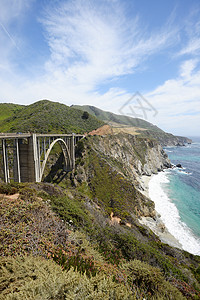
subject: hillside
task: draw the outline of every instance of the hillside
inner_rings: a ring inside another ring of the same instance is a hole
[[[25,107],[23,105],[19,105],[10,103],[0,103],[0,122],[7,119],[8,118],[16,114],[22,109]]]
[[[42,100],[31,105],[23,106],[3,105],[4,109],[0,111],[1,116],[0,131],[77,132],[93,131],[95,135],[89,135],[79,141],[76,147],[76,165],[74,170],[67,173],[62,170],[64,161],[58,146],[50,155],[45,172],[44,183],[22,183],[0,184],[0,299],[44,299],[92,299],[119,299],[123,300],[164,299],[176,300],[200,298],[200,258],[180,249],[181,245],[171,237],[155,210],[155,206],[145,193],[146,187],[142,176],[149,176],[172,166],[160,144],[150,134],[149,138],[143,136],[143,132],[149,132],[143,128],[138,136],[132,126],[123,124],[130,134],[122,132],[115,127],[116,131],[94,116],[83,114],[83,111],[58,103]],[[155,224],[156,230],[146,227],[144,221],[146,219]],[[156,128],[154,134],[161,134]]]
[[[143,128],[148,130],[152,130],[156,132],[163,132],[161,129],[154,125],[142,119],[129,117],[128,116],[120,115],[115,114],[107,111],[104,111],[96,107],[87,105],[79,106],[81,105],[72,105],[71,107],[83,110],[84,111],[86,111],[92,115],[97,117],[98,119],[103,121],[106,122],[115,123],[123,125],[127,125],[130,126]]]
[[[20,106],[12,104],[1,104],[0,109],[0,132],[25,132],[52,133],[73,133],[71,132],[79,133],[83,133],[97,128],[103,125],[103,121],[98,120],[96,117],[90,115],[87,119],[83,117],[83,112],[80,110],[66,106],[66,105],[46,100],[42,100],[30,105],[26,106]]]
[[[128,116],[120,115],[115,114],[107,111],[104,111],[100,109],[93,106],[85,105],[81,106],[77,105],[73,105],[72,107],[80,109],[89,113],[108,124],[114,127],[118,127],[122,131],[127,132],[126,128],[127,126],[130,133],[130,127],[133,127],[133,132],[135,131],[139,132],[143,137],[151,138],[150,137],[158,140],[162,146],[168,146],[179,145],[181,146],[185,144],[193,142],[191,140],[185,137],[174,136],[173,134],[167,133],[162,130],[156,126],[142,119],[129,117]]]
[[[76,150],[76,167],[74,171],[69,173],[59,185],[48,183],[0,184],[0,252],[1,256],[0,269],[0,299],[122,299],[140,299],[170,299],[174,300],[183,299],[199,299],[200,285],[199,267],[200,257],[191,254],[163,243],[149,228],[142,225],[139,221],[143,216],[157,220],[154,203],[140,192],[144,189],[141,180],[141,175],[150,175],[170,166],[170,162],[162,148],[156,141],[126,134],[104,136],[91,136],[79,141]]]
[[[83,133],[92,131],[102,126],[106,123],[114,128],[114,133],[123,132],[132,133],[134,135],[139,133],[143,137],[156,139],[164,146],[183,145],[192,141],[184,137],[179,137],[165,132],[156,126],[144,120],[133,118],[104,111],[92,106],[85,105],[83,106],[74,105],[70,107],[60,103],[46,100],[42,100],[29,105],[18,105],[10,103],[6,103],[0,104],[0,132],[21,132],[56,133]],[[89,112],[88,116],[84,117],[84,112]]]

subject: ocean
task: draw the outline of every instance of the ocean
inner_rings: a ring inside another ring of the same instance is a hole
[[[168,230],[179,242],[184,250],[196,255],[200,255],[200,138],[194,137],[196,138],[192,138],[193,143],[184,147],[167,147],[164,149],[168,155],[172,163],[176,165],[181,163],[182,168],[169,169],[152,176],[152,178],[149,183],[149,196],[155,203],[155,209],[160,214],[163,221]]]

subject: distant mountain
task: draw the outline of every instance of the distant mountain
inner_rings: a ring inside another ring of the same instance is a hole
[[[119,115],[106,111],[104,111],[100,109],[93,106],[85,105],[81,106],[77,105],[70,106],[87,112],[108,124],[112,125],[116,127],[135,127],[142,137],[147,137],[157,139],[162,145],[163,146],[168,146],[179,145],[181,146],[192,142],[192,140],[186,137],[174,136],[173,134],[167,133],[151,123],[142,119],[129,117],[124,115]]]
[[[103,121],[99,120],[94,116],[90,115],[83,116],[83,111],[75,108],[70,107],[64,104],[47,100],[42,100],[30,105],[25,106],[13,104],[0,104],[0,132],[31,132],[52,133],[50,132],[59,133],[81,133],[88,132],[97,128],[103,125],[105,123]]]
[[[144,120],[138,118],[134,118],[122,115],[118,115],[107,111],[102,110],[93,106],[86,105],[82,106],[74,105],[70,107],[64,104],[47,100],[42,100],[29,105],[20,105],[9,103],[4,103],[0,104],[0,132],[25,132],[58,133],[83,133],[92,131],[102,126],[106,123],[112,126],[125,129],[130,128],[134,128],[134,131],[139,132],[142,137],[147,137],[156,139],[164,146],[183,145],[192,141],[184,137],[178,137],[165,132],[156,126]]]
[[[143,128],[148,130],[152,130],[158,132],[165,132],[159,128],[151,123],[146,121],[142,119],[129,117],[124,115],[119,115],[106,111],[104,111],[96,107],[87,105],[79,106],[81,105],[73,105],[70,107],[86,111],[90,114],[97,117],[98,119],[103,121],[107,123],[114,123],[136,127]]]

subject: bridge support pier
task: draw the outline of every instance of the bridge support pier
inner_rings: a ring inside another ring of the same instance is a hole
[[[9,183],[10,181],[9,168],[8,163],[8,159],[7,144],[6,139],[3,139],[2,142],[2,152],[3,158],[4,174],[4,179],[6,183]]]
[[[20,165],[19,148],[19,139],[15,139],[14,142],[13,160],[13,166],[14,180],[15,182],[19,182],[20,184],[21,180],[21,174],[20,170],[21,171]]]
[[[39,180],[39,176],[38,159],[37,150],[36,137],[35,139],[33,134],[32,136],[27,139],[23,140],[20,139],[18,142],[19,148],[19,152],[17,158],[18,161],[19,159],[19,165],[20,181],[19,181],[19,177],[17,175],[17,181],[19,182],[38,182]]]

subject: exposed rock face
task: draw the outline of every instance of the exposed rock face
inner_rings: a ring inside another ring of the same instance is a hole
[[[158,140],[160,144],[164,147],[169,146],[185,146],[187,144],[191,144],[192,142],[192,140],[186,137],[176,136],[175,136],[171,134],[164,134],[163,136],[159,136]]]
[[[140,132],[143,137],[149,138],[153,138],[157,140],[163,147],[172,146],[184,146],[187,144],[191,144],[192,142],[192,140],[186,137],[178,136],[168,133],[165,132],[160,130],[160,131],[146,130],[148,131],[142,131]]]
[[[93,150],[96,156],[93,161],[91,158],[87,164],[77,166],[77,174],[74,180],[80,183],[86,182],[89,186],[93,194],[100,203],[107,197],[107,212],[112,208],[111,217],[111,224],[122,223],[131,225],[133,218],[135,223],[139,223],[149,227],[154,233],[160,237],[161,241],[175,247],[182,248],[178,242],[168,231],[161,219],[159,214],[155,210],[155,203],[149,198],[147,184],[143,181],[145,176],[150,176],[172,166],[168,157],[160,144],[155,140],[146,139],[141,137],[123,133],[123,134],[100,136],[89,137],[85,153],[84,162]],[[125,208],[130,212],[130,216],[123,218],[123,211]],[[101,190],[104,186],[104,193],[98,193],[99,187]],[[105,195],[111,190],[110,196]],[[115,192],[118,190],[117,195]],[[121,181],[122,177],[124,181]],[[94,180],[94,178],[99,178]]]
[[[108,161],[114,159],[120,163],[115,167],[130,177],[135,179],[137,177],[143,175],[148,175],[155,174],[163,169],[171,167],[170,161],[167,155],[162,148],[162,146],[156,141],[148,139],[144,139],[137,136],[133,136],[128,134],[120,134],[116,135],[112,135],[101,137],[97,137],[93,141],[93,146],[98,152],[103,154],[103,155]]]
[[[123,211],[127,208],[130,212],[131,218],[149,217],[156,218],[155,206],[151,200],[141,193],[144,189],[141,179],[142,174],[149,176],[171,166],[170,162],[167,155],[157,141],[154,141],[127,134],[118,134],[116,135],[97,136],[86,138],[82,162],[77,164],[76,173],[74,180],[75,184],[86,182],[95,198],[100,202],[107,202],[107,211],[113,210],[114,216],[123,217]],[[125,217],[127,223],[129,219]],[[108,192],[112,189],[112,193]]]
[[[159,172],[157,171],[162,171],[163,169],[170,168],[171,166],[170,160],[169,160],[167,155],[159,144],[155,143],[153,143],[152,142],[151,147],[147,148],[147,152],[145,156],[145,164],[143,170],[143,175],[149,175]]]

